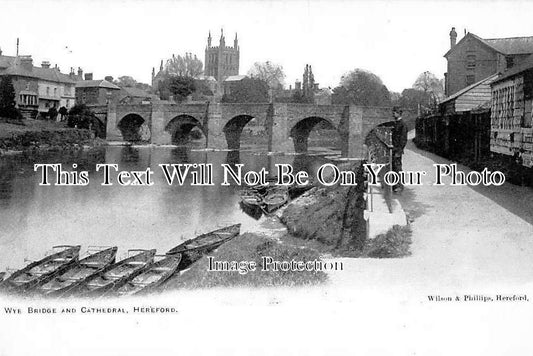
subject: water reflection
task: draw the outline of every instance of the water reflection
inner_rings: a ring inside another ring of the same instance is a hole
[[[212,152],[181,147],[126,146],[122,147],[111,146],[90,151],[4,157],[0,159],[0,271],[7,267],[18,268],[24,264],[24,258],[37,259],[54,245],[65,244],[80,244],[85,248],[90,245],[119,246],[119,256],[129,248],[157,248],[159,253],[163,253],[185,239],[227,224],[242,223],[242,231],[252,230],[261,216],[257,212],[243,212],[239,206],[239,192],[243,187],[237,185],[221,186],[223,175],[223,164],[244,164],[243,173],[252,170],[258,171],[264,167],[275,174],[275,163],[292,163],[296,170],[305,170],[312,176],[325,160],[323,156],[270,156],[258,150],[228,151]],[[39,186],[39,174],[33,170],[33,163],[62,163],[67,170],[75,163],[79,165],[77,169],[89,171],[90,184],[86,186]],[[176,184],[168,185],[160,168],[160,163],[211,163],[213,167],[214,186],[191,186],[191,177],[187,178],[183,186]],[[95,171],[96,163],[116,163],[120,170],[134,170],[145,171],[149,166],[153,171],[153,186],[121,186],[117,184],[115,170],[111,175],[112,186],[102,186],[103,170]]]

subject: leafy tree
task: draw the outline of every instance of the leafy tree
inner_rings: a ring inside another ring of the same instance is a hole
[[[179,101],[183,101],[186,97],[192,94],[196,89],[195,81],[192,77],[180,76],[171,76],[164,79],[159,85],[161,99],[165,99],[168,100],[169,96],[173,95],[175,100]]]
[[[11,122],[21,124],[22,122],[22,116],[19,111],[16,107],[16,100],[15,102],[16,95],[11,76],[3,76],[0,81],[0,118],[4,118]]]
[[[103,124],[96,116],[92,110],[84,104],[77,104],[71,108],[68,113],[67,126],[90,130],[94,132],[96,137],[105,137],[105,128]]]
[[[376,75],[368,71],[360,69],[356,69],[345,74],[341,78],[340,85],[333,89],[332,100],[333,104],[352,104],[366,106],[391,106],[391,98],[390,93],[380,78]]]
[[[116,85],[120,87],[135,87],[138,82],[132,77],[130,76],[120,76],[115,82]]]
[[[431,93],[438,99],[442,99],[444,95],[444,89],[443,80],[438,79],[434,74],[428,71],[425,71],[419,75],[413,85],[413,89],[419,90],[425,93]]]
[[[269,61],[264,62],[256,62],[248,72],[248,76],[252,78],[260,79],[267,83],[269,88],[275,90],[280,89],[283,87],[285,76],[282,66],[278,64],[272,63]]]
[[[185,56],[177,55],[179,56],[172,55],[172,58],[168,59],[165,65],[165,72],[170,76],[193,77],[197,77],[203,73],[203,65],[202,61],[198,59],[196,55],[193,56],[192,53],[185,53]]]
[[[231,103],[264,103],[269,102],[269,91],[268,86],[266,82],[260,79],[256,78],[245,78],[238,83],[233,84],[230,94],[226,94],[221,98],[222,102]]]

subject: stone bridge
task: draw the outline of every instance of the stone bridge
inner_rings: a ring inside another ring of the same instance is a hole
[[[390,108],[364,107],[349,105],[318,105],[289,103],[231,104],[227,103],[175,104],[157,102],[144,105],[109,105],[107,116],[107,139],[124,141],[143,140],[156,144],[168,144],[179,142],[180,138],[187,136],[193,128],[198,127],[206,137],[206,147],[218,149],[239,149],[241,134],[245,126],[254,120],[251,125],[261,128],[268,138],[268,151],[299,152],[306,152],[309,134],[317,124],[325,122],[327,126],[334,128],[340,136],[342,156],[347,157],[361,157],[363,153],[363,142],[366,135],[373,127],[391,120]]]

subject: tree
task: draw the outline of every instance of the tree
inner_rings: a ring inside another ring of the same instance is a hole
[[[332,100],[333,104],[352,104],[366,106],[391,106],[391,99],[389,91],[378,76],[368,71],[360,69],[356,69],[345,74],[341,78],[340,85],[333,89]]]
[[[19,111],[16,107],[16,100],[15,102],[16,95],[11,76],[3,76],[0,81],[0,118],[4,118],[13,123],[22,124],[22,116]]]
[[[186,53],[183,57],[179,55],[178,56],[172,55],[172,58],[168,59],[165,65],[165,72],[170,76],[193,77],[197,77],[203,73],[203,65],[202,61],[198,59],[196,55],[193,56],[192,53]]]
[[[132,77],[130,76],[120,76],[115,82],[116,85],[120,87],[135,87],[138,82]]]
[[[71,108],[68,113],[67,126],[72,127],[76,127],[82,129],[87,129],[93,131],[96,137],[105,137],[105,128],[103,124],[96,116],[92,110],[84,104],[77,104]]]
[[[192,77],[180,76],[171,76],[164,79],[159,85],[160,95],[162,99],[168,99],[170,95],[173,95],[175,100],[179,101],[183,101],[186,97],[192,94],[196,89],[195,82]]]
[[[410,88],[402,91],[400,98],[394,103],[404,109],[409,109],[417,113],[419,109],[424,112],[430,110],[434,106],[430,105],[432,102],[432,95],[429,93],[421,90]]]
[[[434,74],[428,71],[425,71],[418,76],[412,87],[414,89],[420,90],[426,93],[431,93],[438,99],[443,99],[444,93],[443,80],[438,79]]]
[[[275,90],[282,89],[283,87],[285,76],[282,65],[277,64],[269,62],[271,61],[267,61],[262,63],[257,61],[248,72],[249,77],[262,80],[267,83],[269,88]]]
[[[256,78],[245,78],[237,83],[233,84],[230,94],[226,94],[221,98],[222,102],[231,103],[264,103],[269,102],[268,86],[266,82],[260,79]]]

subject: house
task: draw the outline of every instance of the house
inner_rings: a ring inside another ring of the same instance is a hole
[[[75,103],[75,79],[68,75],[61,73],[57,66],[52,69],[49,62],[42,62],[41,67],[34,66],[32,57],[28,55],[12,56],[4,56],[0,49],[0,77],[9,75],[12,79],[16,95],[16,104],[26,118],[35,118],[38,113],[45,113],[54,106],[57,110],[61,107],[71,108]]]
[[[468,33],[456,44],[457,34],[453,27],[450,34],[450,48],[444,56],[447,60],[447,73],[445,73],[445,95],[448,97],[469,86],[497,73],[501,73],[508,69],[521,64],[530,54],[533,54],[533,36],[525,37],[499,38],[484,39],[472,33]]]
[[[90,80],[77,81],[76,86],[76,102],[80,104],[93,105],[106,105],[109,100],[118,100],[119,94],[121,92],[121,88],[110,82],[104,79],[98,80]],[[91,77],[86,74],[86,78],[91,78]]]
[[[533,56],[529,56],[526,60],[504,73],[496,80],[491,83],[491,92],[492,96],[491,107],[491,125],[490,150],[497,153],[514,156],[524,167],[533,167],[533,119],[532,115],[533,107]]]

